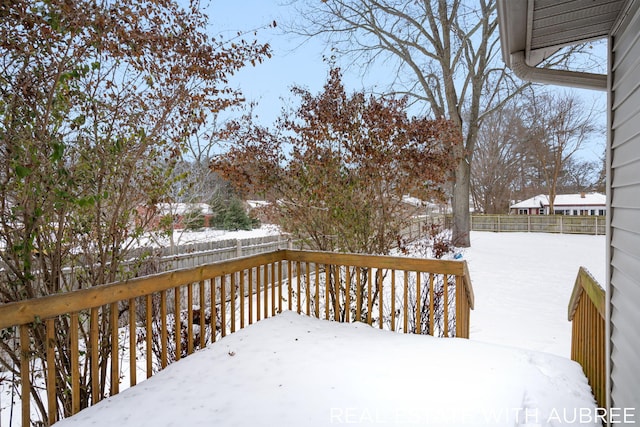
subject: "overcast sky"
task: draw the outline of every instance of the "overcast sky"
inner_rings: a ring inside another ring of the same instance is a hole
[[[328,75],[329,65],[322,58],[328,52],[321,40],[307,40],[283,33],[281,26],[264,28],[274,21],[281,24],[296,18],[296,13],[292,6],[285,4],[290,0],[207,0],[203,0],[203,4],[209,17],[212,34],[222,34],[227,38],[231,38],[239,31],[245,32],[258,29],[257,41],[271,44],[273,57],[254,67],[248,66],[231,79],[232,87],[240,87],[247,100],[258,102],[257,112],[260,122],[266,125],[271,124],[278,115],[283,105],[283,99],[292,99],[290,88],[294,85],[306,87],[313,93],[319,93]],[[359,70],[353,68],[345,70],[344,81],[348,91],[360,90],[375,85],[380,89],[385,87],[392,70],[376,69],[364,78],[359,75]],[[593,91],[579,90],[587,105],[597,104],[603,113],[597,119],[604,129],[606,115],[606,94]],[[583,157],[595,160],[601,155],[604,144],[604,135],[600,135],[581,152]],[[563,91],[573,89],[557,87]]]

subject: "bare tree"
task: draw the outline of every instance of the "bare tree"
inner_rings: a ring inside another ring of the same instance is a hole
[[[395,0],[330,0],[307,3],[299,9],[304,19],[297,25],[292,25],[292,31],[307,36],[325,36],[339,54],[351,54],[355,62],[369,67],[381,60],[396,64],[394,92],[406,94],[427,107],[435,117],[449,117],[463,134],[464,144],[458,147],[456,155],[460,159],[454,172],[452,202],[454,215],[453,226],[453,239],[458,246],[469,246],[469,213],[470,171],[480,125],[486,114],[498,108],[521,87],[521,83],[513,80],[502,63],[496,60],[499,51],[495,0],[481,0],[472,4],[464,1],[421,1],[411,2]]]
[[[471,170],[479,129],[485,117],[502,106],[529,85],[513,78],[499,57],[499,44],[497,28],[496,0],[467,1],[463,0],[327,0],[315,2],[292,0],[298,5],[301,19],[297,22],[289,25],[289,31],[308,37],[324,37],[336,55],[348,56],[365,70],[382,65],[386,68],[397,67],[389,73],[394,77],[389,89],[392,93],[407,95],[437,118],[445,117],[453,121],[463,135],[463,143],[455,154],[460,159],[453,173],[452,203],[453,211],[453,241],[458,246],[470,246],[469,230],[470,222],[469,203]],[[582,45],[559,51],[543,62],[545,67],[566,67],[570,54],[590,51]]]
[[[598,182],[600,170],[598,161],[587,160],[571,157],[566,163],[564,167],[557,186],[558,192],[567,193],[578,193],[590,191],[598,191]]]
[[[526,128],[522,118],[522,106],[512,101],[505,108],[495,111],[484,120],[480,128],[472,166],[471,181],[472,198],[475,210],[486,214],[504,213],[508,211],[510,202],[522,181],[526,168],[523,161],[522,142],[526,134]]]
[[[549,200],[550,213],[554,213],[554,201],[561,178],[573,155],[582,148],[583,144],[597,129],[593,122],[593,110],[587,109],[583,102],[573,94],[565,93],[559,95],[548,93],[532,97],[529,106],[529,114],[530,126],[527,142],[535,159],[537,167],[544,179]]]

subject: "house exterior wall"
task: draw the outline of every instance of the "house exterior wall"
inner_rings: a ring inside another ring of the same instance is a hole
[[[608,285],[610,342],[609,340],[611,407],[621,407],[640,408],[640,371],[638,367],[640,360],[640,322],[640,77],[640,1],[633,1],[628,14],[612,32],[610,42],[610,62],[611,90],[609,98],[609,109],[610,135],[608,193],[610,203],[608,240],[610,244],[609,254]]]
[[[600,211],[606,210],[606,206],[602,205],[554,205],[554,211],[567,211],[570,213],[563,213],[566,215],[575,215],[588,216],[592,215],[601,216]],[[548,206],[546,208],[548,211]]]
[[[553,206],[555,211],[566,211],[560,214],[567,215],[590,216],[604,216],[604,211],[606,211],[606,206],[598,205],[585,205],[581,206],[573,205],[570,206],[557,205]],[[550,215],[549,208],[550,207],[546,206],[543,208],[510,208],[510,214],[521,215]]]

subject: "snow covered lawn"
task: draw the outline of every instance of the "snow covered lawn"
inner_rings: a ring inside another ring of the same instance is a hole
[[[463,251],[463,259],[467,260],[475,296],[475,309],[471,312],[470,325],[470,339],[475,340],[553,353],[570,358],[571,324],[567,318],[570,297],[580,265],[586,267],[604,288],[605,281],[605,236],[534,233],[507,233],[471,232],[471,247]]]
[[[382,331],[363,324],[339,324],[285,312],[224,338],[219,342],[176,363],[144,382],[60,422],[58,427],[81,426],[252,426],[405,425],[505,426],[524,425],[561,425],[582,420],[595,419],[593,397],[579,366],[568,359],[544,353],[492,345],[461,339],[444,339]]]

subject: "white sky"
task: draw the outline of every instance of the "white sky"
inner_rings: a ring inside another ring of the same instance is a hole
[[[278,115],[283,105],[283,100],[291,100],[290,88],[294,85],[306,87],[313,93],[319,92],[326,80],[329,66],[323,59],[326,48],[321,39],[315,39],[310,41],[284,33],[281,27],[260,29],[257,38],[260,43],[269,43],[272,47],[273,57],[254,67],[250,66],[240,71],[231,81],[233,86],[241,89],[248,101],[258,101],[257,113],[260,121],[266,125],[271,124]],[[296,18],[294,7],[288,4],[289,0],[211,0],[202,2],[210,19],[211,30],[213,34],[222,34],[226,37],[232,37],[239,31],[248,31],[263,27],[274,21],[282,23]],[[344,82],[348,92],[372,87],[381,90],[387,87],[392,70],[381,68],[373,70],[365,77],[360,76],[356,66],[345,70]],[[602,92],[557,87],[558,91],[576,91],[585,101],[586,106],[596,105],[603,113],[595,119],[604,128],[606,116],[606,94]],[[597,136],[581,151],[580,155],[591,160],[597,159],[603,154],[604,134]],[[341,64],[346,65],[348,60]]]

